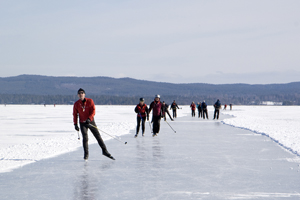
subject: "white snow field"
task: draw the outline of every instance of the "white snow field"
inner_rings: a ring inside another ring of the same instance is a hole
[[[56,156],[63,153],[73,151],[82,146],[81,140],[78,140],[78,133],[74,129],[72,113],[73,109],[73,105],[46,105],[46,107],[43,105],[0,105],[0,119],[1,123],[0,130],[0,172],[6,172],[10,170],[42,159]],[[96,106],[96,111],[95,120],[98,127],[107,133],[118,136],[128,134],[130,129],[134,128],[135,124],[133,110],[135,106]],[[89,144],[96,143],[93,135],[89,135]],[[110,139],[110,137],[104,134],[101,134],[104,140]]]
[[[0,105],[0,119],[1,123],[0,130],[0,172],[7,172],[27,164],[43,159],[52,157],[75,150],[82,147],[81,140],[78,140],[78,134],[74,129],[72,118],[72,105],[5,105]],[[222,110],[220,113],[235,116],[231,118],[224,119],[222,122],[229,125],[250,130],[256,133],[266,135],[287,149],[299,155],[300,149],[300,133],[299,129],[300,125],[300,106],[233,106],[233,110],[229,110],[229,106],[226,110]],[[119,136],[129,134],[130,130],[134,130],[136,125],[136,115],[133,110],[135,106],[101,106],[97,105],[95,119],[98,128],[112,135]],[[183,106],[178,112],[178,117],[191,115],[189,106]],[[96,141],[92,135],[89,135],[89,144],[96,143]],[[112,138],[102,133],[104,141]],[[209,122],[213,122],[213,116],[209,116],[210,118]],[[214,111],[211,105],[207,110]]]
[[[233,106],[233,110],[226,109],[221,111],[222,113],[234,116],[234,118],[225,119],[222,121],[226,124],[245,129],[270,137],[273,140],[287,149],[300,156],[300,106]]]

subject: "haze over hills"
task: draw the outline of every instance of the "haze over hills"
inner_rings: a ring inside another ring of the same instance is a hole
[[[130,78],[91,77],[58,77],[34,75],[20,75],[20,76],[0,78],[1,93],[0,103],[45,103],[49,104],[54,103],[61,103],[65,104],[77,100],[77,90],[81,88],[85,89],[87,96],[93,97],[96,104],[135,104],[139,101],[137,98],[143,96],[146,100],[151,101],[155,94],[160,94],[163,100],[170,103],[173,99],[182,104],[188,104],[192,101],[198,102],[204,100],[211,104],[218,98],[224,103],[242,104],[246,105],[251,104],[259,104],[263,101],[283,102],[284,105],[300,105],[300,82],[296,82],[284,84],[266,84],[262,85],[238,84],[217,84],[219,85],[201,83],[179,84],[139,80]]]

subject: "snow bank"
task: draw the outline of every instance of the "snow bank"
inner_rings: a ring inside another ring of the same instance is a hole
[[[287,149],[300,156],[300,129],[299,131],[300,123],[300,106],[233,106],[233,110],[222,111],[223,114],[231,115],[235,117],[223,120],[223,123],[236,127],[250,130],[256,133],[268,136],[269,137],[276,142]]]
[[[78,140],[78,134],[74,129],[72,113],[73,105],[47,105],[46,107],[43,105],[0,105],[0,119],[1,123],[0,130],[0,172],[6,172],[18,167],[43,159],[56,156],[60,154],[76,150],[78,148],[82,148],[82,140]],[[134,106],[96,106],[96,111],[95,120],[98,128],[112,135],[119,136],[129,134],[130,130],[135,128],[136,122],[134,111]],[[97,143],[92,134],[89,134],[89,144]],[[109,136],[101,134],[104,140],[112,139]]]

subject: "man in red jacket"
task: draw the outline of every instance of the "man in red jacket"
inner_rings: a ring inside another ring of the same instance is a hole
[[[160,122],[162,114],[162,103],[160,101],[160,95],[156,95],[154,101],[150,104],[149,113],[153,110],[152,118],[153,126],[153,137],[158,135],[160,128]]]
[[[88,98],[85,98],[85,92],[81,87],[78,91],[78,94],[79,100],[74,103],[73,112],[73,118],[75,129],[75,130],[79,131],[78,122],[78,115],[79,117],[80,127],[83,139],[84,159],[87,160],[89,156],[88,145],[88,129],[90,129],[96,139],[102,150],[102,154],[114,160],[114,159],[111,155],[107,150],[106,145],[105,145],[97,128],[96,124],[94,120],[95,112],[95,105],[92,99]]]

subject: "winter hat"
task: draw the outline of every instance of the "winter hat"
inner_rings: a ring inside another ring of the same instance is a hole
[[[144,98],[141,97],[140,100],[140,102],[144,102]]]
[[[78,91],[78,95],[81,91],[82,92],[85,94],[85,93],[84,89],[80,88]]]
[[[154,98],[160,98],[160,95],[158,94],[154,96],[156,97]]]

